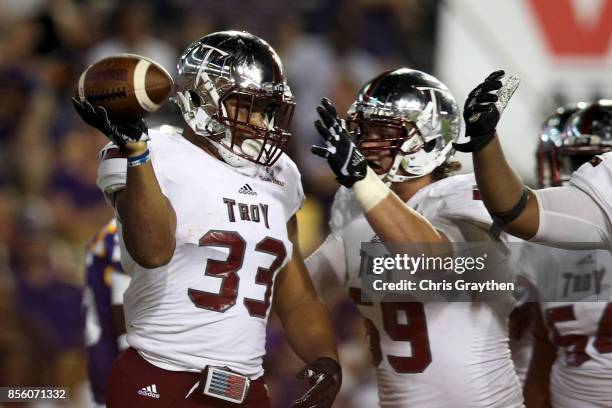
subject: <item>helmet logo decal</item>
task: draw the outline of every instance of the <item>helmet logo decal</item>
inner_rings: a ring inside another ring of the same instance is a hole
[[[436,108],[438,104],[436,92],[444,92],[441,90],[436,88],[428,87],[421,87],[417,86],[416,89],[423,91],[428,90],[430,95],[431,101],[429,101],[423,112],[424,113],[423,118],[425,123],[431,119],[431,130],[437,129],[439,125],[439,121],[438,112]],[[420,129],[422,124],[417,124]]]
[[[211,95],[214,103],[218,105],[219,96],[214,87],[206,70],[208,66],[208,62],[213,52],[217,53],[224,58],[230,55],[229,53],[217,48],[213,47],[209,45],[203,44],[201,47],[208,50],[204,56],[197,73],[195,80],[195,84],[196,88],[202,81],[204,87]]]

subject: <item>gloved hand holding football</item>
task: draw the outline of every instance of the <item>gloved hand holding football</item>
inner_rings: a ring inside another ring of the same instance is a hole
[[[72,101],[76,110],[85,122],[99,130],[120,148],[124,149],[127,143],[148,140],[146,124],[142,118],[148,114],[157,111],[167,99],[173,88],[173,80],[167,71],[154,61],[142,56],[134,54],[117,54],[102,59],[91,65],[80,75],[75,95]]]
[[[97,129],[105,135],[117,146],[123,150],[128,143],[142,141],[148,141],[148,130],[145,122],[142,118],[129,121],[125,121],[125,123],[115,123],[109,119],[108,115],[105,108],[101,106],[94,107],[86,100],[80,103],[76,98],[72,98],[73,105],[76,111],[87,124]]]

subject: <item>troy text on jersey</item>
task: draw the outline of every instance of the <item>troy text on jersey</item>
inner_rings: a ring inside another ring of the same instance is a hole
[[[235,199],[223,198],[223,202],[227,207],[229,222],[236,222],[236,208],[241,221],[245,221],[260,222],[262,218],[267,229],[269,229],[268,216],[268,204],[258,203],[260,204],[248,204],[237,202]]]

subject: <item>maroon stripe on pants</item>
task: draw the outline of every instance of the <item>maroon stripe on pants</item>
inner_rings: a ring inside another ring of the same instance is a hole
[[[107,408],[179,407],[190,408],[270,408],[270,402],[263,378],[251,381],[249,392],[244,404],[238,404],[203,395],[200,387],[191,394],[189,398],[184,398],[200,378],[200,373],[163,370],[153,365],[140,356],[134,348],[128,348],[115,359],[109,378],[107,392]],[[154,385],[157,393],[147,392]],[[145,392],[139,393],[144,388]]]

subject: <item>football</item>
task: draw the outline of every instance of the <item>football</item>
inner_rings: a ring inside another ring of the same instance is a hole
[[[88,67],[80,76],[76,92],[78,99],[82,101],[86,100],[94,106],[101,106],[105,108],[111,119],[119,120],[141,118],[152,112],[156,112],[168,98],[173,88],[173,81],[170,75],[162,66],[147,58],[133,54],[119,54],[102,59]]]

